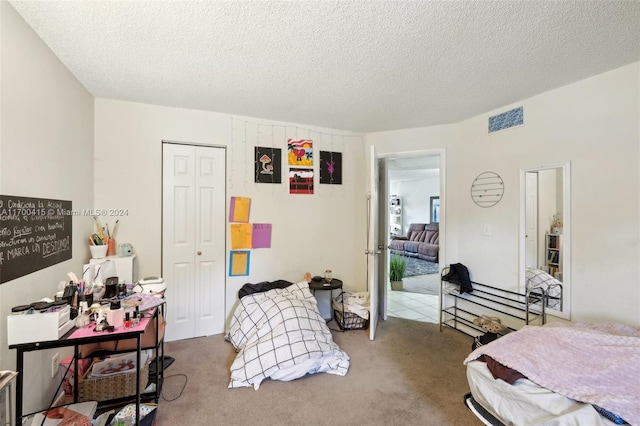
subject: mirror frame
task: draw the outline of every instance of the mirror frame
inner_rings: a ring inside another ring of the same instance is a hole
[[[562,169],[563,187],[563,197],[562,201],[563,205],[562,257],[563,267],[562,274],[563,292],[562,311],[548,308],[545,309],[546,314],[570,320],[571,316],[571,296],[572,292],[571,271],[571,221],[570,162],[565,162],[544,164],[527,168],[520,169],[520,221],[519,244],[519,289],[524,294],[526,290],[526,256],[525,237],[526,233],[525,214],[525,205],[526,197],[525,190],[526,186],[525,177],[527,172],[532,172],[550,169]]]

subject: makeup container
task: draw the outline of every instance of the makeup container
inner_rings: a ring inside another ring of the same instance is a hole
[[[107,320],[108,324],[117,328],[124,326],[124,311],[121,306],[121,304],[119,300],[111,302],[110,308],[107,312]]]
[[[12,308],[12,315],[21,315],[30,313],[31,307],[30,305],[19,305],[21,306],[16,306]]]
[[[138,325],[140,321],[140,315],[139,308],[137,305],[134,312],[133,311],[132,326],[134,327]]]
[[[90,317],[87,311],[83,311],[85,312],[80,312],[75,319],[75,323],[76,327],[80,328],[83,327],[90,325]]]
[[[126,295],[127,291],[126,284],[124,283],[118,283],[117,286],[117,297],[120,298],[124,298]]]
[[[32,306],[36,314],[37,313],[47,313],[52,311],[52,303],[48,302],[35,302],[30,305]]]

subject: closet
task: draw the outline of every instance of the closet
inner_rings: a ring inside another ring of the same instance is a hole
[[[225,199],[226,173],[225,148],[167,142],[163,142],[162,227],[162,275],[166,282],[167,315],[166,340],[170,341],[222,333],[225,325]]]

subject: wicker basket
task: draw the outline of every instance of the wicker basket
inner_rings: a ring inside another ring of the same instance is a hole
[[[89,401],[105,401],[135,395],[136,393],[136,372],[113,375],[108,377],[96,378],[89,377],[92,368],[89,368],[83,377],[79,380],[78,389],[78,402]],[[149,375],[149,363],[147,360],[140,371],[140,393],[142,393],[146,387]]]
[[[369,320],[361,317],[354,313],[347,311],[343,311],[343,307],[342,300],[344,292],[339,295],[339,296],[332,300],[332,305],[334,313],[334,318],[341,330],[358,329],[368,329]]]

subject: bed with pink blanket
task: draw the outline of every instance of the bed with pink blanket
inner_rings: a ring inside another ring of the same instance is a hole
[[[465,398],[467,404],[485,424],[502,425],[606,425],[627,423],[640,426],[640,328],[612,323],[553,323],[542,326],[526,326],[519,331],[510,333],[488,344],[477,348],[463,361],[467,366],[467,375],[471,391]]]

